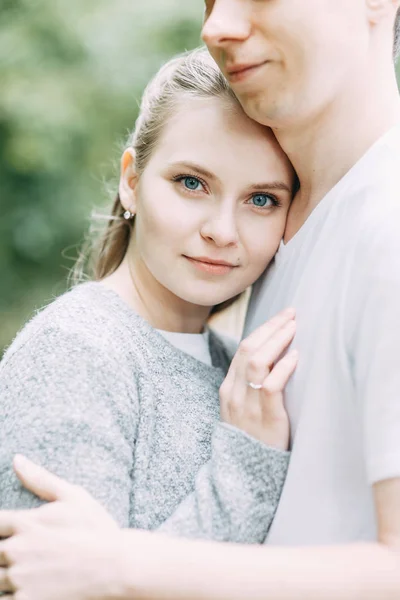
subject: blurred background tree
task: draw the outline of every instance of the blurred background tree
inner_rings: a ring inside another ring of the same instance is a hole
[[[134,123],[142,90],[151,76],[166,59],[177,52],[198,46],[203,7],[201,2],[184,2],[175,0],[2,0],[0,4],[0,224],[0,355],[27,318],[38,308],[66,289],[66,278],[86,229],[92,208],[109,202],[104,183],[117,174],[120,149]]]

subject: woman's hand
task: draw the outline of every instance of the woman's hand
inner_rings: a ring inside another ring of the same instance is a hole
[[[220,389],[221,420],[240,429],[269,446],[284,450],[288,448],[290,431],[289,420],[283,401],[283,391],[297,364],[298,353],[294,350],[279,358],[293,340],[296,329],[294,309],[286,309],[261,326],[240,343],[227,375]]]

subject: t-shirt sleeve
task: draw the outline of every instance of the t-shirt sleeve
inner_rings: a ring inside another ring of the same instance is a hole
[[[352,369],[356,391],[356,401],[361,414],[367,475],[370,484],[393,477],[400,477],[400,277],[400,208],[391,215],[377,216],[376,221],[367,228],[355,253],[351,284],[352,294],[352,302],[347,325],[351,333],[349,358]]]
[[[21,453],[70,482],[83,486],[108,510],[121,526],[129,526],[132,456],[132,445],[130,437],[134,435],[136,414],[136,399],[128,396],[117,365],[101,344],[97,346],[71,330],[49,325],[30,336],[13,352],[7,354],[0,367],[0,508],[19,509],[38,506],[42,502],[21,486],[12,469],[12,457],[17,453]]]

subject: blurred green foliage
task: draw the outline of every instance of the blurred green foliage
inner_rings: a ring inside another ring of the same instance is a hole
[[[203,3],[175,0],[0,0],[0,268],[1,282],[0,305],[0,354],[35,308],[40,307],[66,288],[66,278],[86,229],[92,207],[107,202],[104,182],[116,174],[120,147],[134,123],[142,90],[150,77],[164,61],[174,53],[198,46]]]

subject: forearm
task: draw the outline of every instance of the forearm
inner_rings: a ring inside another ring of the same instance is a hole
[[[288,468],[290,454],[267,446],[235,428],[219,423],[215,429],[212,441],[212,453],[211,460],[201,468],[196,479],[194,491],[186,497],[167,520],[159,528],[159,532],[186,537],[243,543],[261,543],[265,538],[275,513]]]
[[[126,531],[122,533],[125,558],[130,557],[130,564],[124,564],[124,599],[149,600],[257,600],[265,599],[282,600],[376,600],[398,600],[400,596],[400,554],[385,546],[376,544],[356,544],[347,546],[302,548],[277,548],[261,546],[245,546],[174,540],[152,534]],[[138,556],[138,534],[142,537]]]

